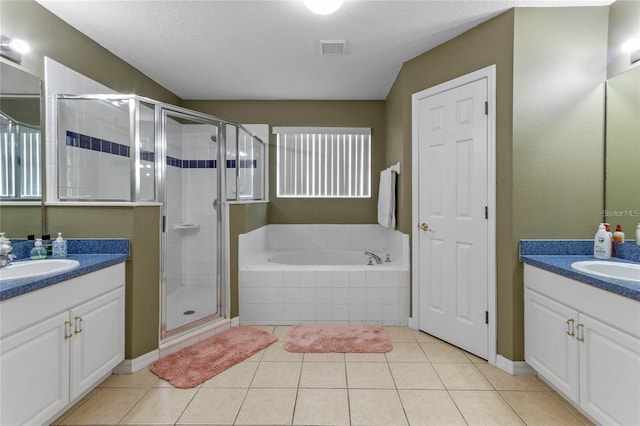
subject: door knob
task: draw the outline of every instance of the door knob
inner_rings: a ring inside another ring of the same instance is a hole
[[[432,230],[429,226],[428,224],[424,223],[423,222],[420,226],[420,229],[424,231],[430,231]]]

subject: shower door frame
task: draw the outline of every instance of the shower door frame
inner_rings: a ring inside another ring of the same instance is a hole
[[[224,256],[227,231],[225,224],[224,212],[222,200],[225,199],[223,191],[226,186],[226,167],[223,167],[223,162],[226,157],[226,148],[224,130],[225,121],[206,114],[166,104],[159,104],[156,110],[156,152],[159,156],[156,169],[156,198],[161,205],[161,216],[160,231],[161,235],[160,284],[160,342],[166,341],[188,332],[194,328],[218,319],[225,318],[226,298],[224,282],[226,282],[226,264]],[[167,215],[166,196],[166,166],[167,139],[165,130],[167,115],[186,119],[204,124],[211,125],[217,129],[217,163],[216,167],[217,179],[217,198],[214,202],[213,208],[217,212],[216,217],[217,224],[216,259],[217,263],[216,274],[217,308],[216,313],[186,324],[171,330],[166,330],[166,298],[167,280],[166,275],[167,243],[166,220]]]

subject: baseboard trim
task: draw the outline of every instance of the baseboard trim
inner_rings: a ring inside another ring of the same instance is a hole
[[[512,361],[499,354],[498,354],[496,358],[496,362],[495,367],[512,375],[517,376],[530,376],[537,375],[536,371],[531,367],[524,361]]]
[[[413,317],[409,317],[407,321],[407,324],[409,328],[416,330],[418,329],[418,324],[416,323],[414,323],[414,319]]]
[[[240,324],[240,317],[238,316],[231,318],[230,322],[230,326],[233,327],[239,326]]]
[[[113,373],[122,374],[129,374],[134,373],[148,366],[155,361],[159,359],[159,349],[151,351],[134,359],[126,359],[122,361],[119,365],[117,365],[113,371]]]

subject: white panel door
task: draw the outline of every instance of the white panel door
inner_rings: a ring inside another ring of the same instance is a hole
[[[72,400],[93,385],[101,378],[107,374],[124,359],[124,311],[125,289],[121,288],[113,291],[71,310],[71,320],[73,324],[74,334],[71,340],[71,370],[70,399]]]
[[[577,332],[580,341],[580,406],[594,419],[600,424],[640,425],[640,339],[622,332],[584,314],[580,314]]]
[[[488,201],[488,122],[485,108],[488,88],[487,77],[418,100],[417,108],[419,199],[419,219],[422,230],[419,234],[419,265],[414,266],[419,268],[420,303],[419,328],[485,359],[488,357],[487,326],[485,319],[488,301],[488,224],[485,211]]]

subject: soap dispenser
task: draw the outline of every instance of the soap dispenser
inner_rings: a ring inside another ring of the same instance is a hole
[[[33,260],[38,260],[45,259],[47,256],[47,251],[45,247],[43,246],[42,241],[41,239],[36,239],[35,243],[34,248],[31,249],[30,254],[30,258]]]
[[[62,234],[58,232],[58,236],[52,243],[52,254],[54,258],[66,258],[67,254],[67,241],[62,238]]]

